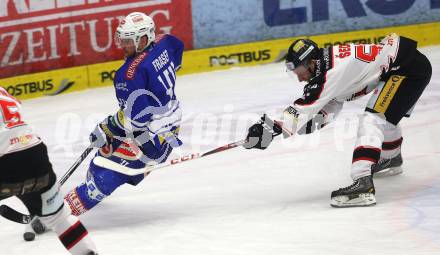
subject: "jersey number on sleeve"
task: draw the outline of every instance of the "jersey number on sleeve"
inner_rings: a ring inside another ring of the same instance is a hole
[[[6,128],[12,128],[26,124],[21,120],[21,116],[19,112],[19,108],[16,102],[2,99],[0,99],[0,108],[3,118],[4,123],[6,124]]]

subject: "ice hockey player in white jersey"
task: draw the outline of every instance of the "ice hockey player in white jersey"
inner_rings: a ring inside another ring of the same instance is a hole
[[[299,39],[292,43],[286,56],[286,70],[296,76],[300,82],[306,81],[303,96],[287,107],[283,114],[284,120],[282,127],[276,123],[272,128],[264,124],[264,118],[249,128],[247,142],[243,147],[264,149],[269,145],[273,138],[284,130],[289,136],[296,133],[307,134],[323,127],[331,121],[331,116],[336,116],[342,108],[344,101],[350,101],[371,93],[370,99],[363,114],[360,118],[356,143],[352,159],[351,176],[354,181],[353,185],[331,192],[331,206],[338,207],[367,206],[376,204],[375,191],[372,175],[394,175],[402,172],[401,166],[403,162],[401,152],[402,137],[399,122],[404,117],[408,117],[431,78],[432,70],[429,60],[417,50],[417,42],[405,37],[392,34],[383,39],[379,44],[356,44],[340,45],[319,49],[316,43],[308,39]]]
[[[20,110],[21,105],[19,101],[9,94],[4,88],[0,87],[0,196],[0,200],[15,196],[21,200],[33,216],[38,216],[45,226],[55,231],[63,245],[71,254],[78,255],[90,255],[97,254],[95,246],[88,234],[87,230],[82,224],[78,218],[72,215],[69,206],[64,206],[63,197],[59,192],[59,186],[51,164],[48,157],[47,149],[45,145],[29,125],[23,120]]]

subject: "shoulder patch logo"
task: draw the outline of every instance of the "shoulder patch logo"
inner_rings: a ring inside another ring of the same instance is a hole
[[[136,72],[137,68],[139,65],[145,58],[148,54],[145,52],[143,52],[135,58],[128,68],[126,72],[126,79],[131,80],[133,80]]]

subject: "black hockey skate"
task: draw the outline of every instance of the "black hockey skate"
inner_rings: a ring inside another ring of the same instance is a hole
[[[376,204],[374,183],[371,176],[365,176],[354,181],[354,183],[348,187],[342,188],[332,192],[331,197],[331,206],[340,208],[345,207],[353,207],[368,206]]]
[[[403,162],[402,157],[400,152],[398,155],[393,158],[389,159],[381,158],[378,163],[373,165],[372,168],[372,175],[375,177],[383,177],[397,175],[402,173],[403,171],[401,165],[402,167]]]

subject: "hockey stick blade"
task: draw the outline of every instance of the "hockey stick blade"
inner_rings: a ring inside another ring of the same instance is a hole
[[[96,156],[93,160],[94,164],[126,175],[133,176],[143,174],[147,174],[153,171],[173,165],[188,161],[198,159],[210,155],[224,151],[243,145],[245,142],[245,140],[242,140],[225,145],[216,148],[206,152],[202,153],[194,153],[177,158],[171,160],[160,164],[152,165],[143,168],[135,169],[127,167],[100,156]]]
[[[30,215],[24,214],[20,212],[19,212],[12,208],[6,205],[1,205],[0,208],[0,215],[5,218],[11,221],[22,224],[29,224],[32,218]]]

